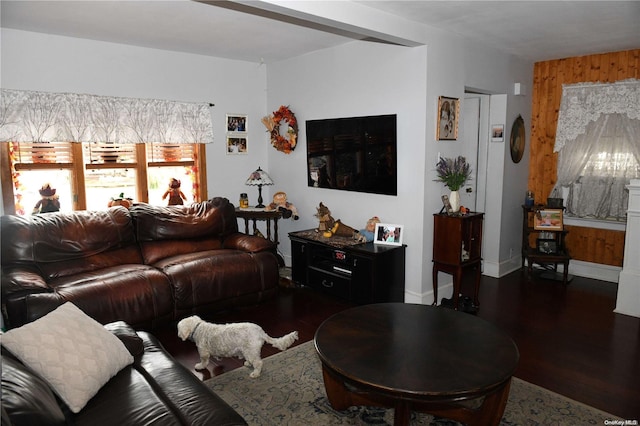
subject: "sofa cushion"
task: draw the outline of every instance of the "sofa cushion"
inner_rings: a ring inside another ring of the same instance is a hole
[[[238,232],[237,221],[233,205],[225,198],[218,197],[199,203],[194,203],[188,206],[175,206],[163,207],[144,204],[138,204],[132,207],[130,212],[134,220],[137,238],[145,264],[153,264],[164,258],[189,253],[208,250],[215,250],[221,248],[224,240],[228,236]]]
[[[207,236],[214,236],[221,239],[238,230],[234,206],[225,198],[217,197],[210,200],[185,206],[172,206],[164,207],[145,204],[136,204],[129,210],[135,221],[137,238],[139,242],[165,240],[200,239]]]
[[[71,303],[66,303],[54,311],[33,322],[7,332],[2,336],[2,344],[24,363],[45,379],[73,413],[79,412],[92,397],[120,370],[133,362],[133,357],[119,339]]]
[[[143,263],[137,248],[132,220],[128,210],[122,207],[115,207],[105,211],[77,211],[70,213],[61,212],[23,217],[10,215],[2,216],[1,220],[2,240],[2,250],[1,255],[3,268],[24,265],[37,265],[45,279],[103,268],[122,263],[123,259],[128,263]],[[128,247],[126,254],[119,256],[117,252]]]
[[[188,313],[194,313],[208,309],[219,309],[232,307],[237,303],[241,304],[245,300],[251,300],[251,303],[257,303],[277,289],[278,279],[278,267],[277,258],[271,252],[249,253],[236,250],[221,249],[215,251],[191,253],[165,259],[153,265],[165,273],[171,281],[174,289],[175,305],[175,314],[178,319]]]

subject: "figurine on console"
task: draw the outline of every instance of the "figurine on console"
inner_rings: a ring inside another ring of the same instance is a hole
[[[298,220],[299,218],[298,212],[296,207],[291,203],[287,201],[287,193],[280,191],[274,194],[272,203],[266,206],[265,210],[269,211],[273,211],[277,210],[282,213],[283,218],[292,218],[292,220]]]
[[[364,241],[369,242],[374,241],[374,235],[376,224],[381,222],[378,216],[374,216],[367,221],[365,229],[361,229],[359,232],[364,239]]]
[[[326,238],[330,238],[335,235],[342,237],[352,238],[358,241],[364,242],[361,237],[358,231],[351,227],[341,222],[341,220],[335,220],[331,215],[331,211],[321,201],[315,215],[319,220],[319,225],[316,232],[322,232],[322,235]]]
[[[331,216],[331,212],[327,206],[326,207],[321,201],[318,208],[317,206],[317,213],[314,215],[319,219],[319,224],[317,230],[319,232],[330,232],[334,225],[335,221],[333,217]]]

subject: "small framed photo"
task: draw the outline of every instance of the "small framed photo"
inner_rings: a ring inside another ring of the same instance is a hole
[[[494,142],[503,142],[504,140],[504,124],[495,124],[491,126],[491,141]]]
[[[239,114],[226,114],[226,132],[248,132],[247,125],[247,120],[248,116]]]
[[[228,155],[234,155],[247,154],[247,138],[235,135],[228,135],[226,139],[226,151]]]
[[[438,100],[437,138],[437,140],[457,140],[458,132],[458,126],[460,107],[460,102],[458,98],[452,98],[440,96]]]
[[[558,252],[557,247],[557,243],[555,239],[536,239],[537,249],[539,253],[548,254],[557,254]]]
[[[404,225],[377,223],[375,228],[374,239],[375,244],[391,245],[398,246],[402,245],[404,230]]]
[[[540,209],[535,212],[534,217],[534,230],[551,231],[563,231],[563,209]]]

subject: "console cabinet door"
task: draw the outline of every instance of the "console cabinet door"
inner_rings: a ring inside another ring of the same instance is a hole
[[[353,273],[352,271],[352,299],[355,303],[362,304],[374,303],[374,287],[373,283],[375,279],[373,276],[373,263],[372,259],[367,257],[354,255],[352,258]]]
[[[306,285],[308,281],[307,273],[308,269],[308,249],[307,244],[296,240],[291,240],[292,254],[292,278],[293,282],[299,285]]]

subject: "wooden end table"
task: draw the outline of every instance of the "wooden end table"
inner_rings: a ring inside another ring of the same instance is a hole
[[[245,234],[249,234],[249,221],[251,220],[253,223],[252,233],[255,235],[257,231],[257,221],[262,220],[266,221],[267,239],[271,240],[276,244],[279,244],[278,239],[278,220],[282,217],[282,213],[277,210],[268,211],[264,209],[259,209],[254,207],[244,208],[245,209],[237,208],[235,209],[236,215],[239,218],[243,219],[245,223]],[[274,235],[272,240],[271,234],[271,222],[273,219]]]
[[[477,426],[498,425],[506,407],[511,380],[519,358],[518,349],[511,338],[488,322],[473,315],[433,306],[398,303],[386,303],[360,306],[339,313],[326,320],[318,329],[315,336],[315,346],[321,361],[326,392],[330,403],[335,410],[343,410],[351,406],[377,406],[395,409],[394,425],[408,425],[412,411],[425,412]]]

